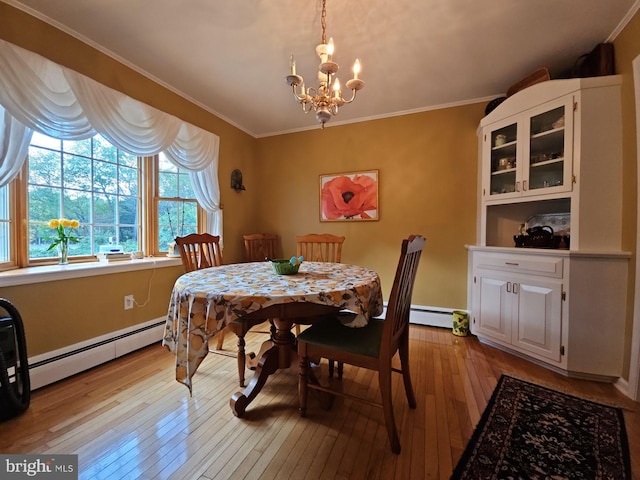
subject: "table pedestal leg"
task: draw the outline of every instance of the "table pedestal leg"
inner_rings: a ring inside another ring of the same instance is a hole
[[[292,321],[285,319],[275,319],[276,332],[272,337],[273,346],[261,355],[259,360],[253,377],[243,392],[237,392],[233,394],[230,400],[230,405],[233,412],[237,417],[243,417],[247,407],[258,394],[264,385],[268,377],[274,373],[279,369],[289,368],[296,355],[295,344],[295,337],[291,331]]]
[[[249,358],[246,363],[248,368],[255,371],[260,361],[260,360],[268,350],[272,348],[274,345],[272,340],[268,340],[263,342],[259,350],[257,355],[252,352],[248,354]]]

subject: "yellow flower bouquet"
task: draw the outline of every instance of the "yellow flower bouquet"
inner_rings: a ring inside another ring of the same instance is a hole
[[[51,219],[48,224],[49,228],[56,230],[57,236],[47,250],[49,251],[57,247],[58,247],[60,255],[60,264],[68,264],[68,249],[69,243],[78,243],[79,239],[77,235],[74,234],[73,230],[77,229],[80,225],[78,220],[71,220],[62,218],[60,219]]]

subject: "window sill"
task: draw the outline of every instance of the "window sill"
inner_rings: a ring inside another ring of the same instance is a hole
[[[52,265],[31,267],[0,272],[0,287],[6,287],[85,277],[95,276],[133,271],[177,266],[182,264],[181,258],[151,257],[136,259],[107,263],[97,261],[93,262],[73,263],[66,265]]]

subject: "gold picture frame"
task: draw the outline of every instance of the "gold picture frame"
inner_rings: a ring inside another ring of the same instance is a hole
[[[379,202],[378,189],[379,173],[377,169],[359,172],[320,175],[320,222],[353,221],[377,221],[379,217]]]

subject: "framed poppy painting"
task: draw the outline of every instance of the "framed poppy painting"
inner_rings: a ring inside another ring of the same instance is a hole
[[[378,170],[364,172],[320,175],[320,220],[328,222],[333,221],[375,221],[379,219],[378,188]]]

